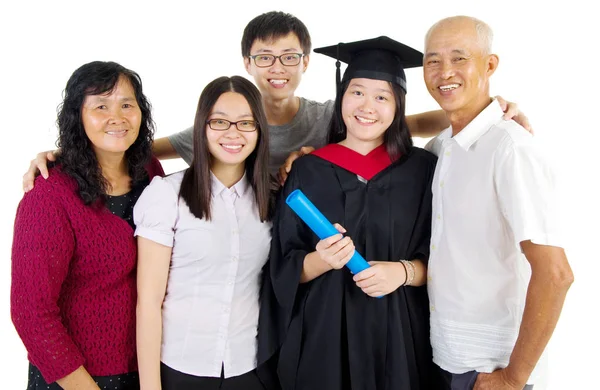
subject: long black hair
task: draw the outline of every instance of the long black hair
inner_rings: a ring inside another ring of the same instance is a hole
[[[387,151],[390,157],[393,161],[401,156],[409,153],[413,145],[405,117],[405,92],[400,86],[394,83],[390,83],[395,99],[395,110],[394,119],[384,134],[384,142]],[[346,139],[347,133],[347,129],[342,116],[342,100],[351,80],[343,82],[336,97],[334,108],[334,112],[329,126],[328,143],[337,143]]]
[[[271,207],[270,180],[268,170],[269,153],[268,142],[268,125],[259,90],[248,80],[240,76],[220,77],[209,83],[202,92],[199,99],[194,125],[194,157],[191,165],[184,174],[180,190],[179,196],[185,200],[192,214],[198,218],[210,220],[211,216],[211,177],[210,172],[211,160],[206,131],[206,123],[215,104],[221,95],[227,92],[233,92],[241,94],[249,104],[254,119],[257,123],[258,138],[256,146],[245,162],[245,170],[248,180],[254,191],[256,203],[261,221],[269,220]]]
[[[59,134],[57,146],[61,149],[57,162],[65,173],[74,178],[77,182],[79,195],[85,204],[90,204],[105,197],[110,187],[109,183],[104,178],[91,142],[85,132],[81,114],[85,96],[111,93],[121,77],[126,78],[130,83],[135,93],[136,100],[142,114],[142,119],[138,137],[125,153],[125,157],[132,187],[146,179],[147,175],[144,167],[150,161],[152,144],[154,132],[154,123],[151,116],[151,105],[143,93],[141,80],[138,74],[114,62],[95,61],[86,64],[77,69],[68,80],[63,96],[63,101],[59,107],[57,123]]]

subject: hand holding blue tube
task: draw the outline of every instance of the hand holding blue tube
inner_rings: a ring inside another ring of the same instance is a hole
[[[321,240],[340,233],[302,192],[298,189],[290,193],[285,202],[311,229]],[[364,258],[355,250],[353,255],[346,265],[354,275],[370,267],[370,266]]]

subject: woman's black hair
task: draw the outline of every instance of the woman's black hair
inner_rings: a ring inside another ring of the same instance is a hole
[[[57,145],[60,149],[60,154],[57,160],[64,172],[75,179],[78,185],[79,195],[86,205],[105,198],[110,186],[103,176],[91,142],[87,136],[82,121],[82,109],[86,96],[108,94],[112,92],[121,78],[125,78],[131,85],[135,93],[135,97],[142,114],[141,124],[137,138],[125,153],[125,157],[132,187],[148,178],[145,167],[150,160],[154,131],[154,123],[151,116],[151,105],[143,93],[141,80],[138,74],[114,62],[95,61],[86,64],[77,69],[68,80],[64,93],[63,101],[59,107],[57,123],[59,131]]]
[[[211,219],[211,177],[210,170],[212,157],[209,150],[206,131],[208,119],[215,104],[221,95],[227,92],[233,92],[241,94],[247,101],[257,125],[258,138],[256,146],[245,162],[245,170],[248,180],[254,191],[256,203],[261,221],[269,220],[272,208],[271,199],[271,182],[268,171],[269,153],[268,138],[268,125],[261,98],[260,91],[248,80],[240,75],[230,77],[220,77],[209,83],[202,92],[198,104],[194,125],[194,157],[191,165],[185,172],[181,186],[179,196],[184,199],[193,215],[199,218]]]

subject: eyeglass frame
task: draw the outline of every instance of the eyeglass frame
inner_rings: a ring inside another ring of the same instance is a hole
[[[278,60],[279,60],[282,65],[285,66],[296,66],[300,64],[302,60],[302,58],[306,56],[306,54],[302,53],[287,53],[277,56],[271,54],[265,53],[261,54],[251,55],[247,56],[247,57],[253,60],[255,65],[260,68],[266,68],[274,65],[277,59]],[[282,62],[281,57],[288,55],[299,55],[298,63],[293,65],[287,65]],[[261,56],[272,56],[273,60],[271,64],[269,65],[262,66],[257,64],[256,61],[256,57],[260,57]]]
[[[257,121],[253,120],[240,120],[235,122],[224,119],[219,118],[216,118],[212,119],[207,119],[205,123],[209,126],[209,128],[215,131],[227,131],[232,127],[230,126],[234,125],[238,131],[248,133],[256,131],[259,129],[259,125]],[[215,129],[211,126],[210,122],[212,121],[216,121],[217,120],[227,122],[229,123],[229,126],[225,129]],[[255,126],[256,127],[252,130],[241,130],[237,125],[237,124],[241,122],[253,122]]]

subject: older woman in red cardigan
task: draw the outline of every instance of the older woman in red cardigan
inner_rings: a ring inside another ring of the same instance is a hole
[[[136,269],[136,245],[133,235],[132,209],[140,193],[154,176],[163,174],[160,164],[150,156],[154,129],[150,105],[142,91],[141,80],[136,73],[113,62],[92,62],[82,66],[74,72],[67,84],[58,117],[60,155],[48,178],[37,177],[34,189],[23,196],[16,214],[12,252],[11,314],[14,325],[27,350],[30,363],[28,389],[138,389],[135,343]]]

